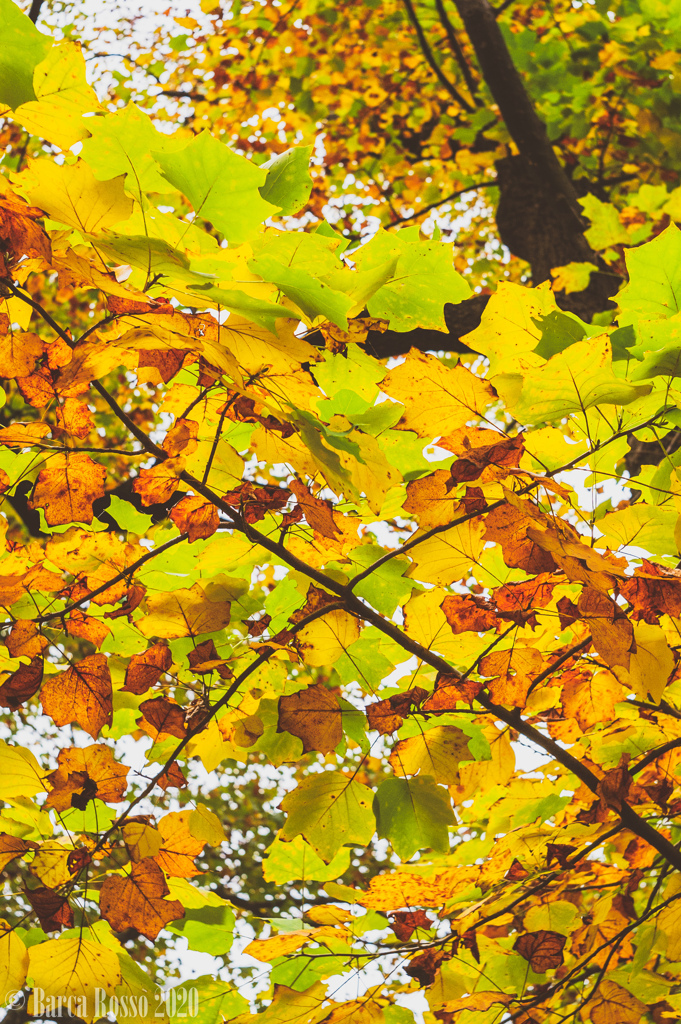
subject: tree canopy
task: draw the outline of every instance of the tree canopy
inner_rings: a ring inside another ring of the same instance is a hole
[[[503,4],[495,10],[484,0],[224,5],[168,15],[146,40],[124,18],[113,29],[124,56],[108,53],[83,14],[1,1],[0,102],[4,156],[0,178],[0,601],[3,611],[0,656],[0,861],[4,882],[0,940],[0,995],[8,1024],[57,1019],[261,1024],[554,1024],[660,1024],[681,1015],[681,782],[681,390],[681,203],[678,114],[681,21],[672,2]]]

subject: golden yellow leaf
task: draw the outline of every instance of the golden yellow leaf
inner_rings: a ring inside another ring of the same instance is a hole
[[[230,602],[219,598],[223,595],[216,595],[217,600],[211,600],[206,590],[197,583],[188,589],[179,589],[171,593],[161,592],[150,595],[147,599],[147,615],[137,621],[137,626],[146,637],[175,638],[198,635],[223,629],[230,623]]]
[[[160,851],[162,843],[162,837],[158,830],[142,822],[130,822],[122,828],[123,837],[133,862],[138,862],[148,857],[155,857]]]
[[[44,781],[49,773],[43,770],[32,752],[24,748],[8,744],[4,740],[0,740],[0,800],[14,800],[21,797],[32,797],[41,792],[48,790],[48,786]]]
[[[455,784],[459,779],[459,762],[474,760],[468,746],[468,737],[459,729],[454,726],[437,726],[429,730],[398,742],[392,750],[389,760],[395,774],[400,777],[416,775],[432,776],[436,782],[448,785]]]
[[[198,803],[195,810],[191,811],[188,820],[189,833],[197,840],[212,846],[219,846],[227,837],[221,822],[216,814],[203,804]]]
[[[359,636],[359,624],[357,619],[341,609],[337,609],[316,620],[298,632],[299,648],[306,664],[313,666],[332,665]]]
[[[452,369],[445,366],[434,356],[412,349],[404,362],[387,374],[382,383],[383,390],[406,406],[405,412],[397,425],[399,429],[412,430],[422,437],[430,439],[450,433],[465,424],[475,416],[485,411],[495,398],[490,384],[476,377],[461,364]]]
[[[41,988],[47,997],[72,998],[76,1013],[88,1022],[95,1018],[96,997],[98,988],[110,996],[121,981],[121,971],[118,957],[115,950],[100,943],[76,937],[49,940],[29,947],[29,973],[34,983],[34,991]],[[29,1013],[33,1012],[33,1004],[29,1001]]]
[[[60,164],[43,160],[33,162],[28,175],[28,194],[31,202],[46,211],[52,219],[88,234],[96,234],[129,217],[133,208],[133,201],[125,195],[124,188],[125,174],[106,181],[98,181],[85,161],[80,160],[74,165]]]
[[[68,41],[51,46],[45,59],[36,66],[33,77],[33,86],[37,100],[24,103],[15,110],[14,118],[30,131],[65,150],[75,143],[86,138],[89,134],[83,114],[101,110],[100,104],[94,91],[87,83],[85,72],[86,68],[80,44]]]
[[[42,844],[31,865],[30,870],[48,888],[53,889],[67,881],[73,875],[67,864],[69,855],[73,849],[73,845],[66,846],[57,840],[49,840]]]
[[[0,919],[0,1003],[4,1006],[7,998],[11,995],[20,992],[26,979],[29,961],[28,952],[24,943],[17,933],[7,921]]]
[[[413,563],[406,575],[424,582],[440,585],[447,585],[460,580],[467,576],[470,566],[478,563],[483,547],[484,523],[479,519],[472,519],[445,532],[435,535],[413,549]]]

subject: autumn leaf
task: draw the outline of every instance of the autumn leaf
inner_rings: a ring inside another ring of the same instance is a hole
[[[199,873],[194,864],[194,860],[204,848],[205,840],[196,837],[190,828],[192,811],[166,813],[158,823],[158,831],[161,837],[161,848],[154,858],[166,874],[172,877],[186,878],[194,876]]]
[[[38,848],[38,844],[33,841],[28,841],[0,831],[0,870],[3,870],[11,861],[27,852]]]
[[[419,774],[433,777],[437,783],[452,784],[458,782],[458,768],[460,763],[473,758],[468,746],[468,736],[454,726],[436,726],[428,731],[397,742],[390,755],[389,762],[396,775],[401,777]]]
[[[302,834],[325,863],[329,863],[343,845],[353,843],[366,844],[375,830],[374,816],[371,807],[371,792],[364,785],[337,772],[324,772],[320,775],[308,777],[294,790],[285,797],[281,805],[288,816],[282,834],[283,839],[290,840]]]
[[[172,662],[172,655],[168,646],[157,642],[141,654],[134,654],[130,659],[126,671],[124,690],[140,695],[146,693],[160,678],[162,674],[170,669]]]
[[[41,701],[44,713],[50,716],[59,727],[75,721],[95,739],[104,725],[111,725],[113,711],[111,678],[106,657],[101,654],[87,656],[64,672],[49,678],[44,684],[41,691]]]
[[[288,732],[302,740],[304,753],[314,749],[326,754],[331,751],[340,743],[343,734],[341,709],[336,694],[320,683],[279,699],[279,730]]]
[[[14,999],[16,993],[21,991],[27,976],[29,964],[28,951],[23,941],[18,935],[15,929],[5,919],[0,919],[0,998],[3,1002],[10,998]]]
[[[153,941],[168,923],[184,916],[184,908],[178,900],[168,900],[169,890],[161,868],[152,859],[146,858],[137,863],[132,863],[128,877],[110,876],[105,879],[100,894],[100,906],[102,914],[115,931],[123,931],[128,928],[134,928]]]
[[[76,453],[69,455],[57,454],[51,457],[44,468],[40,471],[30,504],[31,509],[43,508],[47,525],[56,526],[77,522],[91,524],[94,516],[92,505],[95,500],[104,496],[104,482],[107,470],[101,465],[92,461],[86,453]]]
[[[63,748],[58,755],[59,768],[47,777],[52,788],[46,803],[61,812],[70,806],[84,808],[83,797],[86,793],[88,798],[97,798],[106,802],[121,802],[126,789],[129,767],[115,762],[110,747],[100,744],[82,748]]]
[[[190,543],[196,540],[210,537],[217,531],[219,524],[218,510],[215,505],[198,495],[183,498],[173,507],[170,517],[180,531],[187,534]]]
[[[528,961],[535,972],[541,974],[548,970],[555,969],[563,963],[563,951],[566,941],[566,937],[555,932],[544,930],[521,935],[516,942],[514,947],[524,959]]]

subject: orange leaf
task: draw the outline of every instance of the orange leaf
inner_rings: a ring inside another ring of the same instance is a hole
[[[37,693],[40,687],[43,676],[43,658],[36,655],[28,665],[24,664],[4,682],[0,686],[0,705],[15,710]]]
[[[165,925],[184,916],[184,908],[179,901],[165,899],[169,891],[163,872],[152,859],[146,858],[138,863],[131,863],[130,874],[127,878],[110,876],[104,880],[100,894],[100,912],[116,932],[133,927],[150,940],[154,940]]]
[[[523,958],[528,961],[534,972],[541,974],[548,970],[558,968],[563,962],[563,949],[567,940],[566,936],[545,929],[521,935],[513,946]]]
[[[217,507],[199,495],[184,497],[175,505],[170,513],[170,517],[180,531],[188,534],[189,542],[210,537],[219,529],[219,517]]]
[[[162,462],[148,469],[142,469],[133,482],[133,489],[140,497],[144,506],[168,502],[179,486],[179,477],[184,468],[184,458],[169,458]]]
[[[41,635],[36,624],[30,620],[19,620],[14,621],[11,631],[6,640],[7,647],[13,657],[17,658],[23,656],[31,658],[41,654],[49,642],[45,637]]]
[[[300,480],[294,479],[288,486],[296,497],[298,502],[302,509],[306,520],[312,528],[323,536],[332,540],[341,533],[334,520],[331,502],[314,497]]]
[[[79,807],[80,803],[73,799],[73,795],[82,792],[87,779],[91,784],[92,795],[106,802],[121,802],[126,789],[129,767],[116,762],[109,747],[102,744],[97,744],[82,748],[73,747],[62,749],[58,756],[59,768],[48,776],[48,780],[53,788],[47,799],[46,804],[61,812],[70,806]]]
[[[111,678],[106,658],[102,653],[88,656],[67,670],[49,678],[42,687],[41,700],[44,713],[50,716],[58,727],[76,722],[95,739],[103,725],[111,725],[113,712]]]
[[[186,736],[185,716],[184,709],[177,704],[163,697],[158,697],[141,703],[139,707],[144,719],[152,728],[147,730],[156,742],[161,734],[173,736],[182,739]]]
[[[162,844],[161,849],[154,859],[170,877],[190,878],[200,873],[194,866],[194,859],[203,849],[206,842],[193,836],[189,828],[189,820],[193,811],[172,812],[161,818],[158,824],[158,830],[162,838]]]
[[[170,669],[172,662],[172,655],[168,646],[161,643],[156,643],[142,653],[131,657],[126,670],[124,690],[139,695],[146,693],[159,679],[162,674]]]
[[[24,840],[18,837],[2,832],[0,832],[0,871],[4,870],[7,864],[16,858],[21,856],[28,851],[38,849],[39,844],[29,840]]]
[[[86,453],[53,455],[39,474],[29,506],[34,509],[43,508],[48,525],[53,526],[80,522],[90,524],[94,517],[92,502],[104,496],[105,467],[92,461]]]

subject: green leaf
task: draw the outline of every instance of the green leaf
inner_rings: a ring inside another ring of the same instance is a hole
[[[412,779],[389,778],[383,781],[379,787],[374,800],[374,807],[378,837],[389,839],[395,851],[402,860],[407,860],[420,850],[431,849],[437,853],[446,853],[449,848],[448,826],[453,825],[455,821],[449,796],[446,790],[436,785],[432,776],[420,776]]]
[[[372,807],[372,792],[366,786],[338,772],[325,772],[305,777],[295,789],[284,798],[281,805],[288,817],[281,834],[284,840],[290,840],[301,834],[327,864],[331,862],[342,846],[354,844],[366,846],[375,831],[375,822]]]
[[[681,311],[681,230],[674,224],[670,224],[661,234],[640,247],[627,250],[626,259],[629,281],[617,296],[621,312],[619,318],[620,327],[645,319],[669,318]]]
[[[115,495],[110,495],[108,507],[104,511],[110,515],[121,529],[142,536],[152,525],[152,517],[137,511],[133,505]]]
[[[572,344],[569,349],[554,356],[545,364],[524,374],[501,374],[492,378],[493,384],[520,423],[536,424],[554,421],[568,415],[582,412],[596,405],[625,405],[649,393],[652,389],[651,385],[636,385],[618,378],[613,374],[610,342],[606,336]]]
[[[356,593],[367,600],[371,605],[384,615],[392,616],[397,605],[402,605],[409,597],[416,583],[403,577],[411,563],[405,558],[393,558],[386,562],[363,580],[354,588]],[[386,552],[377,545],[363,545],[352,550],[348,556],[360,572],[371,565]]]
[[[245,998],[227,982],[208,976],[204,976],[197,978],[191,978],[169,990],[175,994],[166,998],[166,1005],[176,1010],[170,1018],[171,1024],[178,1024],[191,1020],[198,1024],[218,1024],[222,1021],[234,1019],[237,1015],[248,1012],[248,1004]],[[198,1013],[194,1014],[194,1000],[198,995]]]
[[[151,151],[170,154],[182,148],[183,140],[158,131],[149,117],[133,103],[124,108],[90,120],[88,126],[91,136],[84,141],[81,156],[89,165],[97,177],[107,179],[126,173],[126,188],[138,198],[145,192],[169,192],[168,182],[161,174]]]
[[[653,506],[643,503],[637,503],[620,511],[612,512],[599,521],[598,526],[610,548],[616,550],[622,547],[632,547],[640,548],[653,555],[672,555],[677,553],[675,529],[679,516],[675,507],[671,505]]]
[[[312,181],[309,171],[309,163],[313,146],[295,147],[270,159],[262,168],[268,170],[265,182],[260,188],[261,197],[272,205],[280,208],[282,215],[293,215],[306,204],[309,198],[312,186]]]
[[[229,908],[213,907],[207,907],[196,910],[186,910],[183,918],[168,925],[168,930],[187,939],[189,949],[217,956],[225,954],[231,947],[234,935],[235,915]]]
[[[559,310],[555,310],[540,320],[534,321],[541,330],[541,339],[534,349],[534,353],[547,360],[584,338],[587,332],[579,318],[570,316]]]
[[[629,242],[629,236],[625,228],[620,221],[617,209],[611,203],[604,203],[590,192],[587,196],[578,200],[586,216],[591,222],[591,226],[585,233],[587,240],[593,249],[600,251],[614,245]]]
[[[287,884],[298,879],[303,882],[314,881],[324,882],[338,879],[347,871],[350,861],[350,849],[342,848],[333,859],[326,865],[315,851],[299,834],[293,840],[286,842],[277,837],[267,850],[267,854],[263,862],[263,873],[266,880],[278,884]]]
[[[262,222],[275,212],[275,208],[261,197],[259,190],[266,180],[266,172],[247,159],[235,153],[208,132],[203,132],[181,150],[171,153],[154,151],[153,155],[167,181],[182,192],[190,202],[197,216],[212,223],[228,240],[231,245],[237,245],[247,240],[258,231]]]
[[[444,302],[458,303],[471,295],[470,287],[464,279],[452,266],[452,247],[448,244],[430,241],[405,241],[399,236],[389,236],[390,243],[383,233],[353,255],[359,269],[370,269],[399,253],[393,278],[380,288],[367,303],[370,315],[388,320],[393,331],[405,332],[419,327],[445,331]]]
[[[32,22],[12,0],[0,0],[0,19],[3,31],[3,39],[0,51],[0,105],[14,109],[24,103],[36,100],[33,83],[34,68],[46,57],[53,41],[39,31]]]

